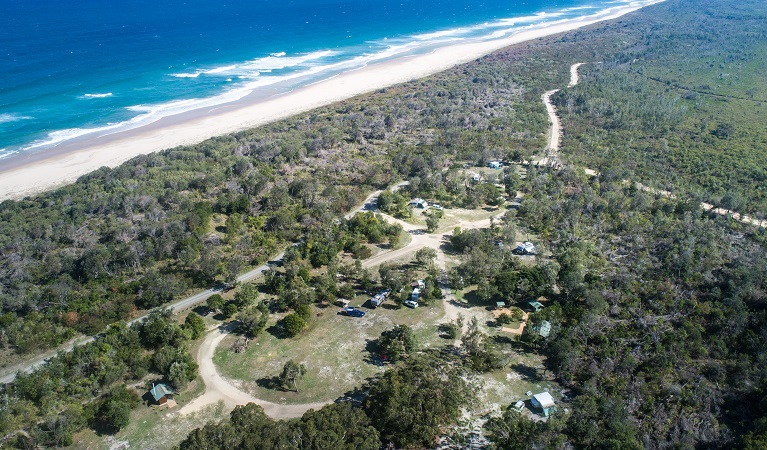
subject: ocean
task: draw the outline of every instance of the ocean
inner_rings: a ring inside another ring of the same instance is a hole
[[[3,13],[0,26],[0,160],[25,153],[43,151],[77,137],[104,135],[141,126],[172,115],[200,108],[212,108],[253,94],[274,95],[379,61],[431,51],[436,47],[465,41],[503,38],[528,27],[595,14],[605,9],[643,3],[617,0],[510,0],[506,1],[456,0],[101,0],[0,0]]]

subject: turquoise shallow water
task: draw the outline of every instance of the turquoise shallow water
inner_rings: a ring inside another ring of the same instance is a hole
[[[463,40],[500,38],[534,24],[588,15],[629,2],[593,0],[516,1],[424,0],[287,0],[278,2],[258,0],[61,0],[54,2],[48,0],[0,1],[3,12],[0,33],[0,159],[19,153],[39,151],[90,133],[106,134],[139,126],[173,114],[234,101],[254,91],[305,84],[378,61],[419,52]]]

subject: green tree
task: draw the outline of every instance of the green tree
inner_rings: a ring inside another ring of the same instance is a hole
[[[461,337],[462,346],[461,348],[468,366],[478,372],[485,372],[503,367],[504,363],[501,355],[496,349],[485,333],[480,330],[478,318],[474,317],[469,322],[466,332]]]
[[[282,326],[286,334],[290,337],[294,337],[306,328],[307,324],[305,320],[297,313],[292,313],[285,316],[282,320]]]
[[[234,301],[240,310],[254,305],[258,302],[260,294],[258,290],[258,286],[254,283],[244,283],[237,292],[234,297]]]
[[[207,306],[211,311],[216,312],[222,309],[225,303],[225,302],[222,296],[218,294],[212,294],[206,301]]]
[[[527,450],[531,448],[540,448],[535,444],[540,444],[540,438],[544,431],[545,424],[541,423],[540,425],[524,416],[517,410],[510,405],[500,417],[494,417],[487,421],[484,427],[489,441],[493,444],[493,448],[499,450]]]
[[[415,351],[417,344],[411,327],[404,325],[396,325],[393,328],[383,331],[377,342],[377,348],[379,353],[387,355],[388,358],[394,362],[399,361]]]
[[[312,307],[311,305],[307,304],[301,304],[303,305],[299,305],[296,309],[296,314],[298,314],[304,321],[308,323],[311,319],[313,314]]]
[[[130,423],[130,416],[131,408],[129,403],[117,400],[108,400],[102,408],[101,413],[101,419],[105,426],[114,432],[119,431]]]
[[[171,366],[167,376],[168,380],[174,387],[178,391],[183,390],[189,382],[193,381],[196,377],[198,372],[198,367],[196,363],[189,361],[176,361]]]
[[[426,218],[427,232],[432,233],[438,229],[439,227],[440,218],[437,214],[433,214],[431,215],[430,215]]]
[[[299,391],[297,384],[297,380],[303,377],[306,373],[306,368],[304,364],[298,363],[291,359],[284,364],[282,371],[278,377],[279,380],[284,389],[288,389],[292,386],[293,390],[298,393]]]
[[[391,443],[400,448],[430,448],[441,428],[454,424],[460,417],[462,407],[468,407],[474,400],[477,387],[475,379],[460,363],[447,359],[445,355],[424,354],[409,358],[402,366],[398,366],[383,373],[378,380],[372,383],[369,393],[363,403],[364,410],[381,433],[382,439]]]
[[[437,256],[436,250],[430,247],[423,247],[416,252],[415,257],[417,262],[423,267],[427,267],[433,263]]]
[[[223,308],[222,313],[225,317],[230,318],[237,314],[239,310],[238,306],[233,302],[227,302]]]
[[[351,402],[342,402],[329,404],[318,411],[311,410],[303,415],[297,427],[301,436],[301,449],[312,450],[324,450],[328,449],[341,450],[378,450],[381,446],[379,433],[373,426],[369,417],[359,408],[353,406]]]
[[[259,305],[252,307],[238,314],[237,318],[238,324],[238,332],[242,333],[251,338],[257,337],[265,328],[269,317],[269,312],[267,306],[263,304],[259,304]]]
[[[183,327],[189,334],[190,339],[195,340],[202,336],[205,332],[205,324],[204,320],[201,316],[194,312],[190,312],[185,319],[184,325]]]

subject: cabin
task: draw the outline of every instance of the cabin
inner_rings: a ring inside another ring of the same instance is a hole
[[[543,304],[535,300],[532,300],[528,302],[529,307],[531,308],[533,312],[538,312],[545,307],[544,306]]]
[[[546,338],[550,335],[551,327],[551,323],[547,321],[542,321],[539,327],[537,327],[537,334],[542,337]]]
[[[503,164],[499,161],[495,160],[496,161],[491,161],[489,162],[488,167],[492,168],[493,169],[498,169],[502,168]]]
[[[537,409],[541,410],[544,417],[548,417],[550,413],[556,410],[555,404],[553,399],[549,392],[544,392],[542,393],[536,394],[532,397],[531,402],[532,406]]]
[[[158,384],[153,386],[151,390],[150,389],[150,394],[155,401],[160,405],[164,405],[172,401],[174,405],[175,403],[173,397],[175,391],[169,386],[163,383]]]
[[[420,198],[414,198],[410,203],[410,205],[414,206],[416,208],[423,209],[427,209],[429,205],[424,199]]]

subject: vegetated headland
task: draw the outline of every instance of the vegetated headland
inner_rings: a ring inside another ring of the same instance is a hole
[[[767,210],[763,194],[766,83],[767,11],[763,2],[668,0],[616,20],[513,46],[455,68],[245,131],[136,158],[115,168],[102,168],[52,192],[0,204],[1,292],[0,340],[6,361],[60,344],[78,333],[103,335],[97,341],[59,356],[7,386],[0,408],[3,445],[67,446],[95,431],[122,439],[143,410],[133,388],[138,381],[164,381],[190,397],[200,394],[192,348],[218,313],[256,343],[287,349],[320,335],[324,325],[342,333],[345,322],[326,319],[333,300],[422,275],[427,296],[417,310],[392,310],[413,327],[439,304],[439,283],[461,295],[469,312],[503,303],[524,306],[530,298],[545,297],[543,309],[529,313],[519,340],[477,321],[463,327],[440,324],[465,338],[419,349],[383,346],[393,333],[410,342],[408,329],[389,327],[376,344],[401,358],[360,386],[350,386],[346,399],[292,421],[273,421],[256,405],[235,408],[230,418],[192,431],[180,448],[238,448],[248,442],[298,447],[378,448],[387,442],[401,448],[477,446],[579,448],[759,448],[767,438],[767,405],[759,401],[767,390],[765,287],[767,272],[766,231],[701,209],[701,200],[756,215]],[[452,231],[441,253],[455,259],[441,274],[428,254],[375,273],[356,266],[378,252],[397,247],[402,232],[371,213],[343,219],[368,194],[403,181],[410,181],[396,192],[384,190],[376,205],[382,212],[437,229],[449,214],[500,214],[486,229]],[[225,283],[287,248],[283,267],[206,307],[216,312],[204,319],[189,313],[183,325],[159,310],[131,328],[118,324],[194,290]],[[479,396],[476,378],[502,385],[517,378],[549,385],[559,408],[545,421],[528,401],[521,410],[510,407],[522,393],[494,408]],[[548,118],[540,96],[551,89],[564,133],[560,147],[561,169],[524,164],[547,147]],[[260,389],[302,390],[304,372],[309,389],[322,388],[311,368],[298,361],[261,383]],[[435,220],[406,207],[413,197],[441,204],[448,214]],[[507,251],[521,235],[535,241],[539,256],[524,259]],[[581,62],[579,84],[567,88],[570,65]],[[435,327],[414,330],[424,342],[435,343]],[[675,194],[655,195],[623,180],[639,182]],[[464,408],[476,420],[469,429],[457,426]],[[533,356],[543,357],[544,374],[524,363]],[[484,169],[490,161],[503,161],[503,170]],[[582,166],[598,169],[597,177],[583,172]]]

